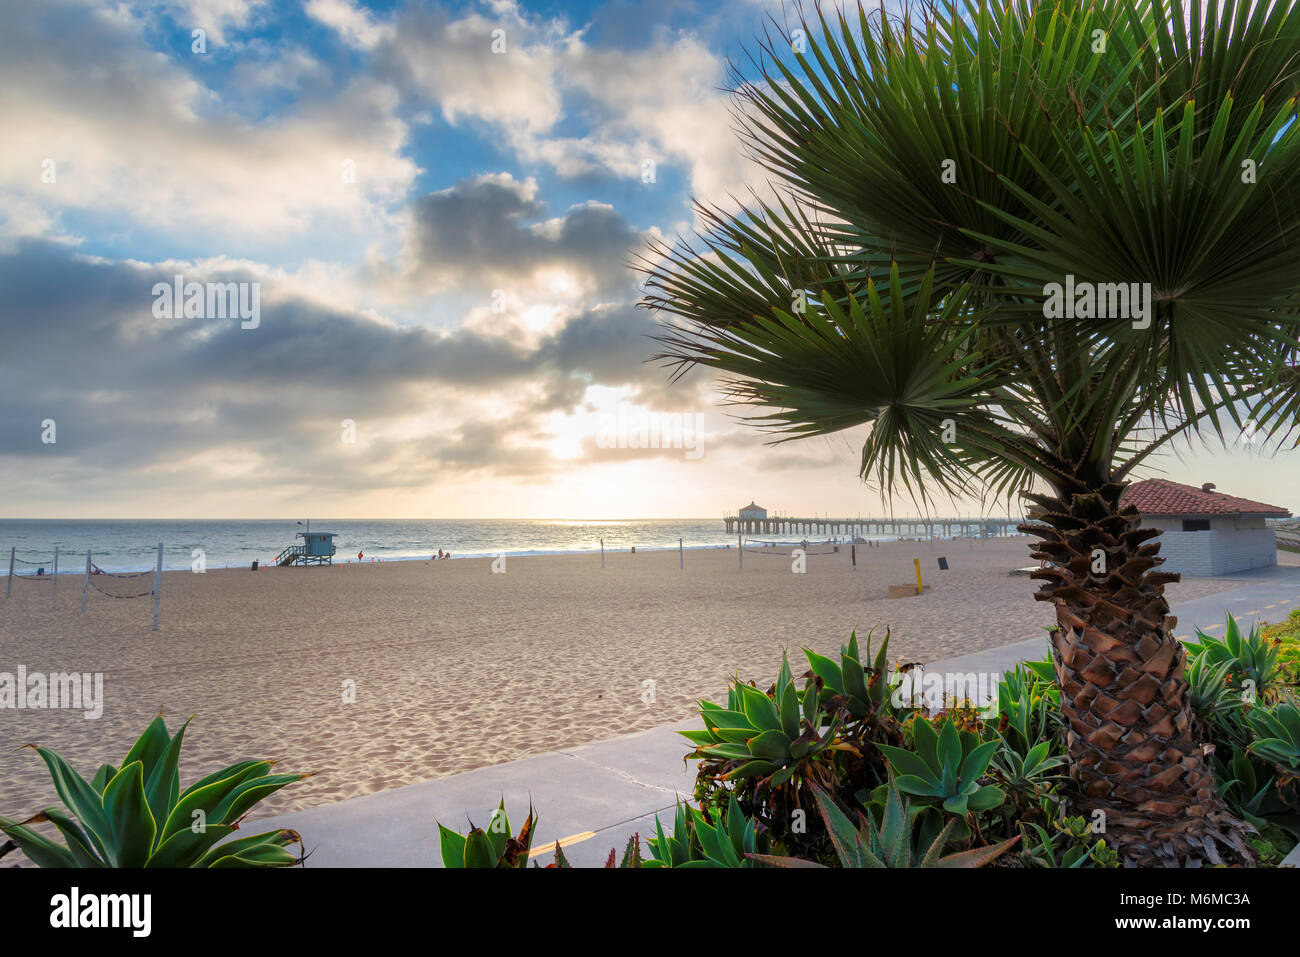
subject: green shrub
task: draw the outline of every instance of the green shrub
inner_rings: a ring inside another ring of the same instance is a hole
[[[1277,794],[1293,808],[1300,808],[1300,708],[1291,703],[1281,703],[1272,708],[1255,708],[1246,716],[1255,734],[1255,739],[1249,746],[1248,753],[1270,763],[1278,774]]]
[[[1187,654],[1195,658],[1203,657],[1206,664],[1213,666],[1227,664],[1227,685],[1232,691],[1237,692],[1246,704],[1252,704],[1257,698],[1266,702],[1277,700],[1283,683],[1283,675],[1279,665],[1279,647],[1277,643],[1264,637],[1259,624],[1254,624],[1248,634],[1243,634],[1234,617],[1229,614],[1226,619],[1225,637],[1221,640],[1213,637],[1198,629],[1196,642],[1185,642]]]
[[[1053,821],[1050,829],[1035,823],[1021,823],[1020,828],[1023,835],[1022,858],[1031,867],[1074,869],[1099,867],[1106,868],[1119,867],[1118,853],[1107,846],[1103,837],[1092,843],[1088,824],[1082,816]]]
[[[1293,689],[1300,685],[1300,607],[1291,611],[1288,617],[1282,622],[1262,625],[1261,630],[1262,637],[1274,643],[1278,649],[1278,665],[1282,683]]]
[[[286,785],[311,776],[307,774],[270,774],[273,761],[247,761],[227,767],[180,791],[178,761],[187,722],[171,737],[160,714],[134,744],[118,768],[103,764],[89,783],[55,751],[29,744],[45,762],[63,808],[51,807],[21,822],[0,816],[0,830],[10,839],[0,850],[0,857],[16,848],[40,867],[130,868],[143,867],[281,867],[300,863],[301,859],[286,848],[302,841],[293,830],[271,831],[220,843],[235,832],[242,817],[259,802]],[[51,823],[66,843],[60,845],[29,826],[38,823]]]
[[[884,786],[884,799],[879,819],[869,813],[857,812],[858,824],[854,823],[839,809],[825,792],[814,786],[813,791],[817,806],[841,866],[848,868],[971,868],[983,866],[1007,851],[1019,840],[1019,835],[991,847],[982,847],[942,856],[957,819],[952,817],[933,840],[922,839],[920,844],[913,834],[914,816],[909,802],[903,797],[897,782],[892,779]],[[752,858],[774,866],[793,867],[823,867],[821,863],[799,858],[751,853]]]
[[[672,835],[666,836],[656,814],[656,836],[648,841],[651,855],[641,866],[649,868],[703,867],[726,868],[753,867],[749,855],[767,853],[772,849],[767,837],[759,834],[755,822],[743,813],[733,795],[725,812],[717,815],[718,820],[711,824],[702,812],[678,802]]]

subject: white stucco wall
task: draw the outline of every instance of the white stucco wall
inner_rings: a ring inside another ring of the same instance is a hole
[[[1277,564],[1275,532],[1261,519],[1236,521],[1232,519],[1213,519],[1209,531],[1183,532],[1181,519],[1156,519],[1142,518],[1142,526],[1162,528],[1160,555],[1166,559],[1160,570],[1180,573],[1189,577],[1208,577]]]

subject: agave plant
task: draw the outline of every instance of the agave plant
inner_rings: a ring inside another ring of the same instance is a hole
[[[1211,655],[1203,653],[1190,653],[1186,672],[1192,709],[1197,718],[1208,725],[1216,716],[1243,707],[1246,703],[1239,691],[1233,688],[1230,678],[1234,663],[1230,661],[1214,661]]]
[[[1294,437],[1300,406],[1295,278],[1300,272],[1300,124],[1295,121],[1300,75],[1300,4],[1176,0],[957,0],[896,11],[860,3],[854,16],[817,7],[797,16],[801,44],[780,27],[751,61],[761,76],[736,75],[738,133],[781,197],[733,211],[701,207],[706,229],[695,241],[653,245],[642,265],[649,281],[643,304],[664,314],[661,357],[677,375],[701,365],[781,441],[867,425],[859,472],[888,496],[1026,496],[1040,598],[1054,607],[1053,653],[1079,811],[1107,813],[1109,838],[1132,864],[1191,864],[1207,860],[1207,842],[1222,844],[1248,862],[1240,825],[1223,808],[1187,697],[1184,656],[1163,589],[1178,576],[1159,570],[1159,536],[1123,498],[1129,483],[1155,451],[1199,432],[1230,443],[1251,424],[1256,450],[1278,446]],[[1103,299],[1081,297],[1062,307],[1077,278]],[[1138,295],[1121,303],[1119,286],[1135,282]]]
[[[1294,808],[1300,808],[1300,709],[1288,702],[1279,704],[1271,709],[1257,708],[1250,711],[1246,717],[1257,737],[1250,745],[1248,753],[1271,763],[1279,775],[1278,793]]]
[[[951,819],[933,840],[918,845],[913,835],[913,813],[893,779],[885,787],[886,798],[879,822],[870,814],[858,811],[856,825],[839,809],[825,792],[814,786],[813,791],[818,809],[841,866],[848,868],[970,868],[983,866],[1007,851],[1020,839],[1019,835],[993,846],[976,848],[942,856],[957,819]],[[821,863],[800,858],[750,852],[749,857],[770,865],[786,867],[824,867]]]
[[[438,823],[442,861],[445,868],[526,868],[537,822],[534,810],[530,805],[529,814],[517,835],[513,833],[502,799],[485,829],[476,827],[470,822],[469,834],[463,835]]]
[[[747,855],[769,852],[771,844],[765,835],[760,835],[754,821],[743,813],[733,794],[724,812],[717,815],[718,821],[711,825],[702,812],[681,802],[677,805],[672,835],[666,835],[656,815],[656,836],[648,841],[651,857],[641,864],[647,868],[746,868],[754,866]]]
[[[259,802],[286,785],[312,776],[308,774],[271,774],[272,760],[244,761],[208,775],[181,792],[178,762],[188,719],[172,737],[160,715],[151,722],[118,767],[103,764],[88,783],[58,752],[28,744],[44,760],[63,808],[51,807],[21,822],[0,816],[0,830],[10,839],[0,850],[0,857],[16,848],[40,867],[116,868],[277,867],[299,864],[302,858],[286,849],[302,842],[296,831],[281,829],[225,841],[237,830],[241,819]],[[40,822],[52,825],[63,839],[62,845],[31,828]]]
[[[840,716],[842,723],[841,738],[849,747],[834,755],[841,792],[860,797],[886,778],[885,762],[878,744],[903,744],[902,723],[912,709],[895,707],[892,694],[894,687],[887,672],[889,635],[888,629],[874,657],[871,648],[871,634],[867,636],[866,656],[860,654],[856,632],[852,632],[847,643],[841,646],[840,660],[836,661],[804,648],[811,669],[803,677],[821,679],[819,704],[825,714]]]
[[[1022,758],[1027,758],[1031,750],[1041,743],[1047,743],[1049,751],[1055,753],[1062,748],[1060,732],[1062,723],[1059,708],[1059,691],[1050,680],[1046,680],[1028,663],[1019,661],[1013,669],[1004,673],[998,683],[997,703],[999,715],[998,731],[1003,737],[1005,750],[1013,751]]]
[[[1230,808],[1239,816],[1262,832],[1270,825],[1266,817],[1286,813],[1287,806],[1278,795],[1276,775],[1265,765],[1257,765],[1245,751],[1235,751],[1229,760],[1223,760],[1216,752],[1215,759],[1216,777],[1220,793]]]
[[[920,804],[939,808],[962,819],[969,813],[991,810],[1003,802],[1005,795],[999,787],[980,783],[1000,742],[996,740],[982,742],[976,733],[958,730],[950,716],[942,724],[938,733],[928,721],[914,721],[915,751],[891,746],[882,746],[900,790],[918,799]],[[959,827],[959,836],[965,836],[965,827]]]
[[[1185,646],[1189,655],[1204,659],[1206,665],[1214,667],[1225,666],[1225,684],[1241,700],[1248,704],[1257,698],[1266,702],[1276,700],[1281,671],[1278,664],[1279,648],[1276,643],[1264,637],[1258,624],[1254,624],[1248,634],[1244,634],[1233,616],[1229,613],[1226,617],[1225,637],[1221,640],[1207,634],[1198,628],[1196,642],[1187,642]]]
[[[859,649],[856,631],[852,631],[847,643],[841,646],[841,655],[839,663],[805,648],[804,653],[809,661],[810,671],[804,676],[821,678],[820,705],[829,715],[844,710],[849,721],[863,723],[890,718],[891,686],[887,678],[887,654],[890,635],[888,631],[873,659],[871,651],[871,637],[868,633],[866,659],[872,663],[867,667],[862,664],[864,659]]]
[[[1048,741],[1041,741],[1023,754],[1004,745],[995,750],[989,765],[991,776],[1012,795],[1015,808],[1022,814],[1031,811],[1042,797],[1064,777],[1058,770],[1065,762],[1064,757],[1051,753],[1052,743]]]
[[[706,764],[718,769],[717,776],[724,781],[759,778],[760,788],[779,787],[798,777],[829,784],[833,774],[829,763],[817,761],[828,751],[849,748],[836,738],[841,722],[839,716],[825,716],[819,707],[820,679],[810,678],[802,694],[797,690],[785,655],[777,680],[768,694],[737,680],[729,687],[727,708],[707,701],[700,701],[700,714],[707,728],[678,732],[697,746],[696,755]]]

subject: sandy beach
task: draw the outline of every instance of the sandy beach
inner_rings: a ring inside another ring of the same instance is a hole
[[[174,725],[195,714],[182,755],[182,785],[240,758],[275,757],[284,771],[316,771],[313,779],[288,787],[259,807],[257,814],[299,809],[690,718],[698,698],[723,695],[730,673],[770,682],[787,645],[796,671],[804,667],[800,646],[834,655],[851,629],[892,628],[891,659],[926,662],[1031,638],[1052,621],[1051,608],[1032,600],[1033,582],[1009,571],[1029,563],[1027,538],[983,542],[899,543],[858,550],[858,569],[851,570],[848,552],[808,555],[806,574],[793,574],[788,550],[746,554],[742,570],[735,550],[688,551],[681,571],[676,552],[609,553],[602,571],[598,554],[508,558],[504,575],[491,573],[491,559],[371,563],[320,567],[164,573],[161,631],[150,632],[150,600],[115,601],[93,591],[83,615],[79,576],[60,576],[58,610],[50,609],[49,583],[15,582],[12,599],[0,600],[0,671],[104,673],[104,715],[87,721],[79,711],[0,710],[0,814],[22,817],[54,801],[45,766],[23,743],[53,746],[88,777],[102,761],[116,762],[159,709]],[[1169,587],[1170,599],[1189,599],[1231,588],[1229,580],[1198,579]],[[928,590],[923,596],[889,600],[886,588],[914,580],[912,558],[920,558]],[[139,590],[139,580],[103,583],[123,593]],[[655,702],[642,701],[646,680],[654,681]],[[356,702],[344,703],[347,682],[355,682]],[[950,570],[938,571],[938,556],[947,556]]]

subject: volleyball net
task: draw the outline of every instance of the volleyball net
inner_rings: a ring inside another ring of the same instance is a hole
[[[152,630],[157,631],[159,626],[161,593],[163,543],[159,543],[155,567],[148,570],[116,573],[105,571],[94,564],[91,550],[86,552],[82,583],[81,612],[85,614],[90,589],[111,599],[127,600],[148,597],[153,597]],[[57,590],[59,574],[60,549],[57,545],[48,562],[42,559],[31,560],[19,557],[14,545],[11,550],[5,597],[11,597],[13,582],[49,584],[51,591],[51,609],[57,609]],[[140,590],[142,584],[134,581],[152,575],[148,589]],[[36,569],[26,574],[19,573],[19,566]],[[130,581],[133,584],[116,584]]]
[[[848,539],[838,542],[826,540],[818,541],[775,541],[766,539],[746,538],[742,540],[744,551],[748,554],[771,555],[789,559],[791,549],[803,549],[807,555],[834,554],[853,545],[852,539]]]

